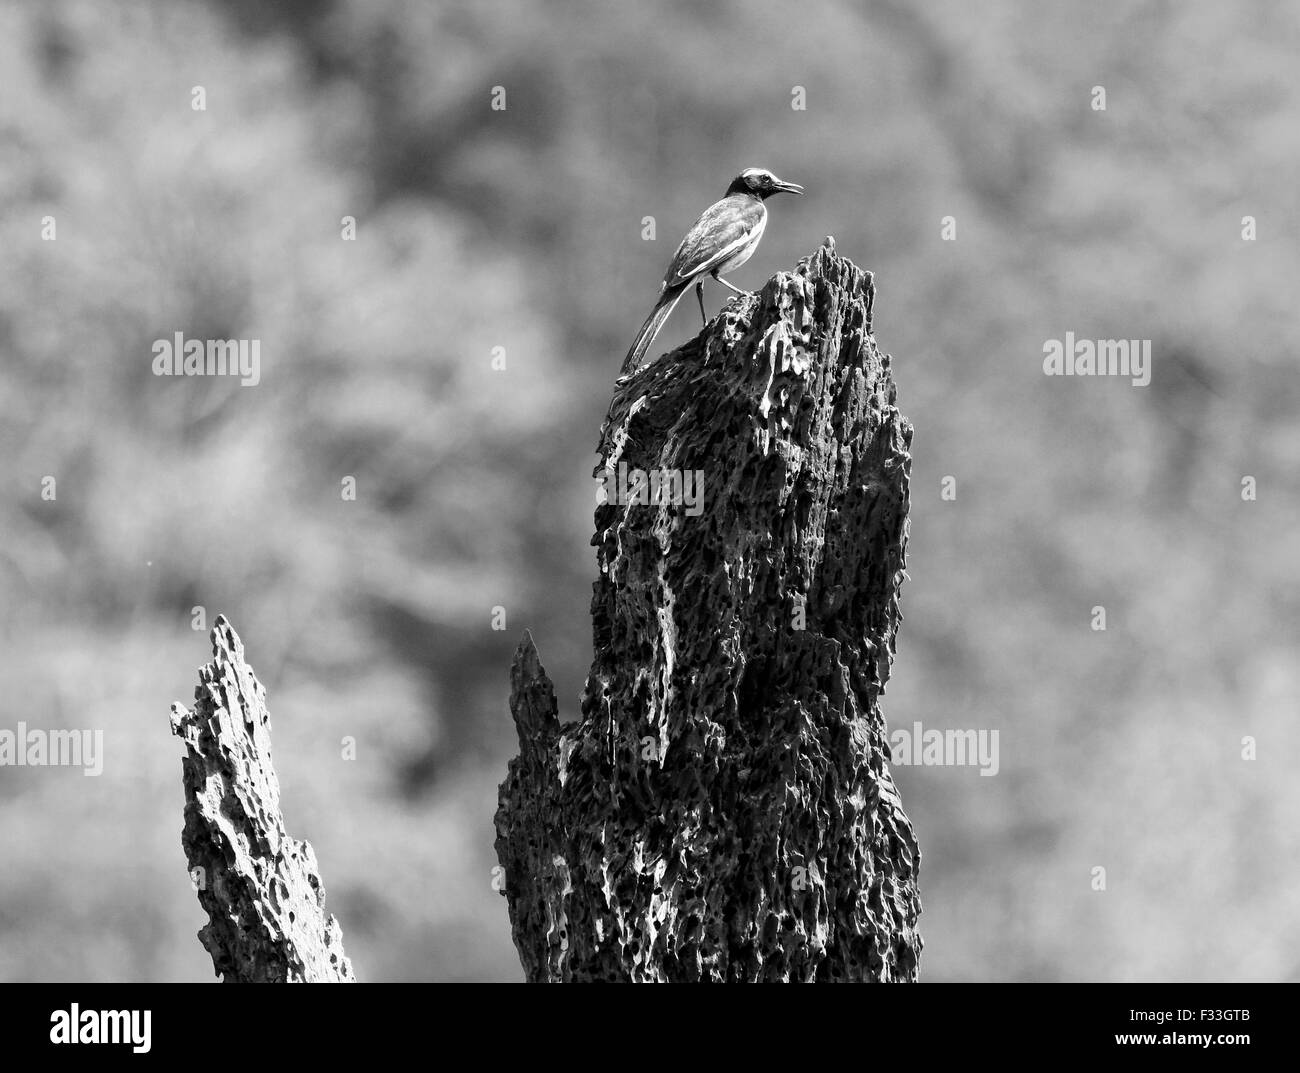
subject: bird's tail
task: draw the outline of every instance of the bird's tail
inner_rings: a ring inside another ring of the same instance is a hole
[[[646,353],[687,287],[683,284],[676,287],[666,289],[640,330],[621,367],[620,375],[626,375],[640,366]]]

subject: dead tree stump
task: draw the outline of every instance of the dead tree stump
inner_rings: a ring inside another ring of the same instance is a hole
[[[521,744],[500,791],[496,843],[516,946],[531,981],[910,981],[918,973],[918,846],[889,771],[885,726],[879,705],[893,657],[908,526],[911,424],[897,411],[889,361],[872,339],[873,277],[837,254],[831,239],[791,273],[778,273],[758,294],[733,302],[692,342],[619,381],[601,436],[599,468],[610,498],[594,516],[599,572],[592,605],[595,654],[577,723],[560,725],[553,688],[526,633],[513,662],[511,706]],[[692,505],[683,473],[703,476],[703,499]]]
[[[243,645],[224,616],[218,616],[211,634],[214,659],[201,670],[192,710],[174,702],[171,715],[172,731],[186,742],[187,756],[181,761],[185,800],[182,842],[200,902],[210,919],[198,934],[224,982],[351,982],[355,980],[336,919],[324,911],[325,893],[312,845],[288,836],[279,804],[279,782],[271,762],[269,720],[264,691],[244,657]]]

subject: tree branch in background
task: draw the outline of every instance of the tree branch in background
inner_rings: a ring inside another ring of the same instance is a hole
[[[592,604],[595,652],[578,723],[560,725],[554,691],[528,633],[514,658],[511,706],[521,745],[500,792],[496,842],[517,950],[531,981],[907,981],[918,977],[918,845],[889,772],[885,727],[879,704],[892,665],[908,524],[911,426],[896,408],[889,361],[872,339],[873,277],[837,255],[831,239],[813,255],[769,281],[760,294],[732,302],[696,340],[619,381],[601,436],[599,476],[612,499],[595,512],[599,571]],[[638,492],[642,474],[660,495]]]
[[[324,913],[325,893],[311,844],[288,837],[280,809],[278,780],[271,762],[269,722],[264,689],[245,660],[242,643],[224,616],[219,616],[211,633],[214,659],[201,669],[194,708],[172,704],[172,730],[186,742],[187,754],[182,763],[185,803],[182,842],[201,904],[210,921],[198,934],[224,982],[352,982],[356,979],[342,946],[341,930],[334,917]]]

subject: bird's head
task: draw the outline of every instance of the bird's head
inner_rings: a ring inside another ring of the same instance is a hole
[[[770,171],[762,168],[747,168],[734,179],[728,189],[726,194],[749,194],[762,200],[778,192],[803,193],[803,187],[798,184],[783,181]]]

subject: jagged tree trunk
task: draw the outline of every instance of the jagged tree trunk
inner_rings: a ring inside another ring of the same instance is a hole
[[[225,617],[219,615],[211,632],[213,660],[201,669],[194,708],[172,704],[171,728],[188,746],[182,767],[185,801],[182,843],[201,905],[210,918],[198,935],[225,982],[353,982],[354,976],[336,919],[325,912],[325,891],[311,844],[289,837],[280,809],[278,779],[271,762],[270,721],[263,688],[245,659],[242,643]]]
[[[885,727],[879,704],[892,663],[907,532],[911,428],[896,408],[889,361],[872,338],[872,277],[836,254],[830,238],[814,255],[724,311],[697,339],[619,382],[602,434],[598,472],[613,498],[595,512],[599,571],[593,602],[595,654],[577,723],[561,726],[551,684],[526,633],[512,668],[512,707],[521,747],[501,788],[496,843],[517,948],[529,980],[903,981],[916,979],[920,952],[917,844],[888,769]],[[702,509],[695,509],[670,477],[685,472],[703,474]],[[657,502],[639,502],[637,472],[659,475]]]

